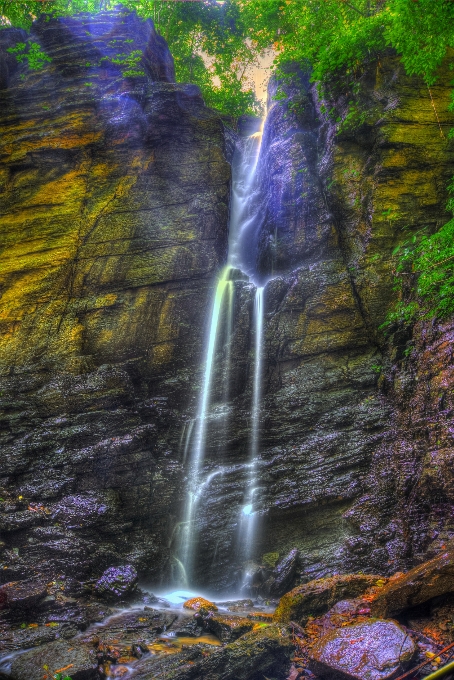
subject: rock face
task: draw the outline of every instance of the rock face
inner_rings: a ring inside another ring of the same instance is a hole
[[[179,442],[184,424],[178,409],[194,402],[199,378],[206,316],[215,275],[226,256],[230,169],[224,157],[223,125],[217,114],[205,107],[197,87],[173,83],[173,58],[151,24],[120,8],[116,12],[37,21],[29,37],[51,59],[41,71],[30,71],[26,60],[19,66],[5,49],[18,41],[19,31],[1,30],[3,87],[0,122],[1,150],[1,275],[2,305],[0,350],[2,447],[0,525],[4,537],[2,582],[25,577],[29,565],[48,574],[69,572],[79,578],[92,573],[99,577],[107,566],[127,562],[152,575],[171,570],[169,536],[183,496]]]
[[[396,623],[377,620],[346,627],[331,632],[316,643],[311,653],[310,666],[312,671],[323,678],[336,678],[347,680],[354,678],[358,680],[389,680],[403,671],[416,654],[416,647],[409,635]]]
[[[192,442],[203,371],[204,346],[215,278],[226,259],[232,134],[225,135],[220,116],[205,107],[197,87],[173,83],[172,55],[151,24],[120,8],[116,12],[37,21],[29,36],[15,29],[0,31],[1,273],[2,314],[0,319],[1,431],[0,528],[4,537],[0,578],[4,583],[31,576],[30,566],[51,576],[68,572],[76,578],[99,577],[108,566],[129,564],[151,579],[181,577],[177,546],[187,488],[184,462]],[[256,531],[248,555],[260,567],[263,554],[278,553],[280,561],[294,549],[301,555],[287,582],[360,569],[385,573],[411,567],[454,535],[449,511],[454,505],[452,477],[452,325],[421,325],[386,342],[379,328],[393,299],[393,248],[424,226],[434,230],[446,221],[446,185],[454,170],[447,134],[452,73],[444,65],[430,94],[419,79],[406,77],[397,58],[388,55],[362,73],[352,98],[363,115],[361,125],[340,131],[326,111],[337,110],[343,117],[353,93],[331,85],[321,100],[306,75],[295,70],[286,85],[290,102],[273,100],[277,85],[273,83],[254,190],[261,213],[249,242],[258,282],[265,283],[262,399],[253,511]],[[230,361],[229,377],[217,362],[196,520],[197,540],[195,582],[227,591],[244,583],[244,556],[239,539],[250,466],[254,348],[254,286],[241,272],[232,272],[232,343],[220,343],[219,354]],[[30,71],[26,58],[21,65],[7,49],[29,38],[49,59],[42,70]]]
[[[264,290],[264,345],[260,451],[256,464],[254,560],[277,550],[282,558],[293,547],[300,551],[303,579],[360,569],[386,574],[415,565],[439,530],[443,541],[451,536],[452,469],[448,469],[452,448],[452,359],[449,348],[452,330],[421,329],[415,357],[404,366],[396,365],[386,379],[387,366],[404,353],[406,339],[396,338],[389,348],[380,327],[395,297],[392,252],[397,245],[422,228],[435,230],[449,219],[446,207],[448,181],[454,170],[447,134],[453,120],[448,108],[451,85],[448,64],[444,65],[431,92],[416,78],[406,76],[398,59],[390,55],[362,75],[353,101],[366,115],[363,124],[340,131],[326,112],[334,107],[344,116],[353,93],[328,87],[323,102],[305,75],[296,71],[283,88],[288,90],[291,106],[272,99],[277,84],[271,85],[269,107],[257,169],[257,203],[265,207],[250,242],[256,245],[257,276],[269,281]],[[243,369],[235,381],[227,408],[219,396],[218,419],[227,418],[229,436],[222,441],[220,430],[209,435],[206,478],[223,462],[222,475],[211,477],[200,503],[200,581],[206,556],[216,555],[216,570],[221,576],[232,559],[248,472],[247,455],[249,432],[244,416],[251,413],[252,338],[247,342],[254,291],[241,283],[231,363]],[[427,426],[429,443],[421,436]],[[407,399],[414,395],[412,410]],[[432,467],[433,455],[440,467]],[[438,440],[441,453],[434,453]]]

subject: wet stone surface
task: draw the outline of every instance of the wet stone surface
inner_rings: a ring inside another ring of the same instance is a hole
[[[443,596],[454,591],[454,551],[446,551],[436,557],[418,566],[408,572],[390,580],[388,584],[380,593],[372,604],[372,613],[377,616],[392,617],[418,605],[425,603],[435,597]]]
[[[31,608],[46,597],[47,593],[46,585],[43,581],[33,580],[28,580],[6,583],[0,589],[0,608],[11,608],[23,610]]]
[[[275,620],[282,622],[296,621],[305,624],[309,617],[320,615],[326,612],[336,603],[343,599],[356,597],[376,585],[386,583],[378,576],[349,574],[351,575],[339,575],[328,578],[314,580],[295,588],[281,598],[275,613]]]
[[[233,616],[219,615],[219,614],[208,618],[206,624],[207,629],[219,638],[223,642],[232,642],[241,636],[251,631],[254,627],[254,623],[249,619],[238,616]]]
[[[124,566],[108,568],[97,582],[95,588],[97,595],[109,599],[119,599],[133,592],[137,585],[138,578],[137,571],[129,564]]]
[[[49,677],[62,672],[70,676],[74,680],[95,680],[99,679],[98,668],[98,662],[94,646],[80,641],[56,641],[37,649],[26,652],[15,659],[12,664],[11,669],[12,677],[16,680],[42,680],[43,675],[48,671]]]
[[[313,647],[310,657],[310,668],[316,674],[326,678],[332,678],[342,680],[350,680],[354,677],[358,680],[388,680],[396,676],[405,669],[415,656],[417,651],[416,647],[410,636],[396,623],[389,621],[372,620],[362,623],[337,629],[327,634]]]

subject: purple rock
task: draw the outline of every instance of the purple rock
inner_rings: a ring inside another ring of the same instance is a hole
[[[123,565],[125,566],[113,567],[108,568],[97,582],[95,588],[97,594],[103,596],[113,598],[121,598],[131,593],[136,588],[138,577],[137,573],[134,567],[130,565]]]

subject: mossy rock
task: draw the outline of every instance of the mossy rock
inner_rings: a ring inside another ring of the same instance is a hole
[[[318,616],[325,613],[340,600],[358,597],[371,587],[375,586],[381,577],[374,575],[352,574],[348,575],[336,575],[331,577],[314,580],[302,585],[298,586],[282,597],[276,610],[274,617],[274,621],[286,623],[292,621],[304,625],[310,616]]]

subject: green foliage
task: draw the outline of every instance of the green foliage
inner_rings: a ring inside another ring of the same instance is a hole
[[[394,47],[401,56],[407,72],[423,75],[429,85],[434,81],[436,69],[446,53],[446,48],[454,46],[454,2],[450,0],[226,0],[222,5],[213,0],[193,2],[154,0],[124,0],[124,5],[135,10],[144,18],[151,18],[168,43],[175,60],[178,82],[193,82],[199,85],[208,104],[234,116],[243,113],[260,113],[260,103],[256,100],[250,79],[250,69],[263,49],[274,46],[277,66],[282,66],[290,61],[311,65],[313,80],[323,81],[341,71],[352,81],[366,62],[377,59],[387,47]],[[33,18],[43,13],[63,15],[112,9],[119,0],[0,0],[1,24],[29,28]],[[367,113],[351,107],[345,121],[339,121],[345,129],[363,123]],[[42,56],[27,49],[29,64],[43,64]],[[142,75],[136,64],[124,66],[125,75]]]
[[[151,17],[160,33],[166,40],[174,58],[177,82],[195,83],[200,87],[206,103],[228,115],[237,116],[246,113],[257,115],[261,113],[261,104],[257,101],[250,79],[250,69],[256,61],[259,51],[255,45],[246,40],[249,32],[239,8],[235,0],[228,0],[221,6],[213,0],[206,2],[164,2],[156,0],[124,0],[125,5],[136,10],[143,17]]]
[[[289,61],[309,62],[313,69],[312,80],[323,80],[342,68],[352,74],[366,62],[376,58],[386,47],[394,47],[401,56],[407,72],[423,75],[429,84],[434,81],[434,72],[446,53],[446,48],[454,45],[454,3],[449,0],[242,0],[237,0],[250,27],[250,35],[261,47],[273,42],[277,52],[277,64],[284,64]]]
[[[110,60],[113,63],[120,66],[122,73],[124,77],[145,76],[145,72],[141,69],[137,69],[143,55],[141,50],[134,50],[128,54],[124,53],[118,54]]]
[[[142,18],[152,18],[157,29],[166,40],[174,58],[177,81],[195,83],[200,87],[206,103],[231,116],[236,116],[246,113],[258,115],[262,113],[261,103],[256,99],[250,78],[250,69],[256,61],[259,52],[256,41],[248,41],[249,31],[236,0],[228,0],[222,5],[213,0],[202,2],[190,2],[154,0],[124,0],[123,5],[136,11]],[[0,0],[0,24],[29,28],[33,19],[44,13],[60,16],[84,12],[94,13],[115,8],[119,0],[45,0],[41,2],[30,0]],[[124,77],[146,75],[138,66],[138,62],[131,58],[131,63],[124,61],[113,62],[121,66]],[[122,54],[117,59],[130,59],[130,55]]]
[[[46,53],[42,51],[39,44],[28,40],[26,43],[20,42],[13,47],[8,48],[8,52],[15,55],[18,62],[21,63],[26,62],[30,70],[41,70],[44,66],[46,62],[51,62],[51,58]]]
[[[408,324],[420,319],[428,319],[436,317],[440,319],[444,319],[454,314],[454,219],[452,219],[437,232],[431,235],[423,233],[417,234],[395,249],[393,254],[398,257],[396,269],[397,287],[401,292],[401,298],[393,309],[388,315],[384,327],[388,327],[396,322]],[[406,281],[410,275],[415,279],[415,285],[409,287]]]

